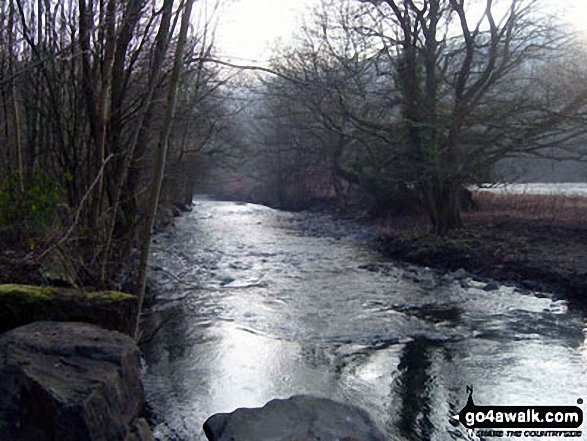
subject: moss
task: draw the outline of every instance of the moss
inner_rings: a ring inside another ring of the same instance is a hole
[[[0,285],[0,297],[8,295],[17,295],[28,303],[36,302],[40,300],[45,301],[51,300],[53,294],[56,292],[57,288],[51,287],[45,287],[28,285],[10,284]]]
[[[115,291],[102,291],[86,292],[81,290],[51,287],[12,284],[0,285],[0,333],[27,323],[42,320],[65,321],[81,321],[97,324],[108,329],[117,330],[130,334],[136,320],[137,299],[133,295]]]
[[[43,300],[51,300],[55,295],[70,296],[80,296],[84,295],[91,300],[102,300],[113,301],[129,299],[133,297],[133,295],[116,291],[105,291],[85,292],[78,290],[72,289],[38,286],[14,284],[0,284],[0,297],[7,295],[18,295],[28,303]]]
[[[113,301],[122,300],[128,299],[134,297],[132,294],[125,293],[117,291],[98,291],[94,292],[90,292],[86,294],[89,299],[101,299]]]

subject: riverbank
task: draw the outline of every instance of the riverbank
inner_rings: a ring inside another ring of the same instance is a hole
[[[388,258],[444,270],[457,270],[461,268],[479,278],[496,280],[536,291],[544,291],[569,300],[573,306],[587,311],[587,198],[581,196],[518,194],[508,194],[477,191],[474,196],[479,208],[463,214],[463,227],[450,233],[445,237],[437,237],[427,234],[428,225],[424,217],[388,219],[380,225],[385,233],[377,241],[377,249]]]
[[[542,294],[526,293],[500,284],[478,283],[478,277],[464,271],[448,274],[386,259],[373,250],[381,231],[359,212],[329,210],[286,212],[253,204],[199,200],[192,215],[178,221],[174,229],[159,236],[153,246],[154,278],[161,282],[150,316],[161,316],[163,323],[141,347],[146,361],[145,383],[155,437],[173,439],[205,439],[200,427],[210,416],[243,408],[260,408],[273,399],[308,394],[362,407],[384,431],[385,439],[431,439],[455,430],[438,409],[460,408],[466,403],[465,384],[481,385],[477,398],[483,402],[523,401],[545,406],[544,398],[564,403],[577,399],[568,388],[555,387],[563,383],[583,387],[581,354],[577,349],[583,342],[583,314]]]

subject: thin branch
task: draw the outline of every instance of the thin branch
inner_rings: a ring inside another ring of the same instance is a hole
[[[269,73],[278,77],[297,83],[304,84],[308,84],[308,82],[289,76],[278,71],[270,68],[260,66],[250,65],[240,65],[217,59],[211,58],[207,58],[203,60],[198,58],[194,58],[189,61],[194,61],[212,63],[236,69],[242,70],[257,71],[262,72]]]
[[[67,231],[57,243],[47,249],[37,257],[37,260],[41,260],[49,253],[54,249],[61,246],[69,237],[75,228],[78,224],[82,209],[85,202],[89,197],[93,190],[100,180],[104,172],[104,170],[107,164],[115,155],[111,153],[111,154],[104,159],[100,168],[94,180],[82,198],[75,214],[73,223]],[[32,256],[32,252],[23,259],[26,260]]]

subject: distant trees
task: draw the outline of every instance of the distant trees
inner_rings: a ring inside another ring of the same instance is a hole
[[[267,188],[262,197],[266,201],[280,208],[295,209],[307,207],[311,203],[334,195],[337,181],[336,170],[332,163],[336,141],[333,133],[327,130],[315,120],[319,108],[327,109],[328,105],[328,98],[320,88],[314,88],[310,84],[306,89],[288,80],[275,78],[267,81],[261,86],[262,97],[259,101],[255,116],[258,126],[258,145],[263,154],[260,171],[265,172],[257,177],[262,181],[261,188]],[[336,118],[333,108],[333,112],[329,117]]]
[[[176,164],[192,156],[193,151],[215,132],[215,120],[223,114],[220,110],[208,113],[201,109],[218,107],[219,81],[217,71],[203,63],[212,51],[212,9],[197,8],[199,26],[187,32],[184,48],[180,44],[180,18],[187,6],[186,2],[166,0],[157,5],[143,0],[116,0],[40,1],[10,0],[0,4],[0,114],[1,174],[7,178],[0,185],[0,233],[6,239],[12,230],[3,215],[13,199],[32,198],[22,207],[37,207],[39,200],[53,200],[50,208],[44,203],[46,224],[51,227],[55,217],[55,188],[60,189],[60,203],[67,208],[68,216],[60,216],[61,230],[53,229],[51,237],[34,236],[28,230],[13,239],[17,242],[36,242],[35,255],[41,258],[76,256],[79,282],[106,286],[120,269],[120,263],[138,243],[137,233],[148,207],[145,195],[152,186],[151,177],[157,168],[154,154],[163,124],[169,132],[168,154],[174,166],[167,170],[165,181],[182,182],[166,189],[163,196],[170,201],[187,201],[196,170]],[[182,119],[191,123],[181,136],[171,121],[164,118],[170,106],[166,99],[173,76],[174,59],[179,61],[178,87],[191,92],[177,98]],[[26,182],[47,182],[53,183],[45,187],[50,194],[44,195],[42,187],[31,191]],[[11,225],[18,224],[15,213],[10,210]]]
[[[296,127],[296,136],[280,136],[316,165],[318,148],[335,186],[336,177],[358,185],[383,203],[386,195],[400,194],[404,188],[415,189],[430,219],[433,231],[440,235],[461,225],[459,199],[463,186],[486,179],[493,166],[504,158],[523,154],[544,155],[561,158],[581,158],[585,153],[576,148],[586,132],[587,93],[584,56],[570,38],[541,14],[536,0],[511,0],[507,2],[448,0],[399,1],[395,0],[324,0],[314,23],[303,30],[298,44],[276,59],[274,68],[281,76],[269,81],[264,101],[272,104],[274,125],[281,128]],[[307,145],[314,145],[309,156],[302,153]]]
[[[212,58],[212,9],[194,7],[199,16],[181,48],[179,36],[187,1],[103,0],[54,1],[8,0],[0,4],[0,173],[7,178],[0,181],[0,234],[30,251],[26,259],[69,258],[77,255],[78,282],[105,286],[120,270],[120,263],[139,242],[138,231],[158,199],[189,204],[195,187],[211,162],[221,165],[217,174],[240,196],[286,208],[302,208],[316,200],[329,197],[369,199],[371,207],[389,207],[409,193],[428,213],[434,233],[443,234],[460,225],[459,194],[464,186],[487,178],[495,164],[506,158],[528,155],[565,159],[581,159],[587,128],[587,55],[539,12],[537,0],[478,1],[448,0],[323,0],[313,23],[301,29],[296,44],[275,55],[270,69],[278,75],[267,77],[244,92],[236,86],[230,91],[229,77]],[[169,91],[178,90],[174,105]],[[240,180],[238,169],[248,171]],[[165,172],[153,181],[156,170]]]

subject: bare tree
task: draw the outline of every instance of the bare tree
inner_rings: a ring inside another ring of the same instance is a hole
[[[359,0],[343,2],[324,0],[315,24],[305,30],[303,43],[294,49],[301,63],[291,54],[281,63],[301,88],[312,92],[303,95],[306,102],[313,104],[314,120],[324,128],[341,134],[354,142],[345,143],[356,152],[363,148],[362,171],[377,170],[381,183],[402,182],[418,190],[435,233],[442,234],[461,225],[459,200],[463,186],[487,176],[487,170],[503,158],[519,154],[552,155],[561,158],[581,158],[584,153],[576,149],[578,140],[586,134],[587,88],[569,78],[583,75],[580,69],[569,69],[568,49],[574,45],[572,39],[541,14],[538,0],[511,0],[505,5],[493,1],[435,0],[406,1],[392,0]],[[548,64],[558,66],[559,73],[544,75]],[[311,97],[327,97],[329,104],[326,108],[323,101]]]
[[[141,252],[138,270],[136,295],[139,297],[138,314],[140,316],[145,293],[147,268],[151,239],[155,217],[158,206],[164,175],[168,144],[175,110],[178,86],[182,68],[191,12],[194,0],[186,0],[183,11],[178,39],[175,50],[173,65],[169,81],[165,116],[160,129],[157,146],[155,167],[150,190],[150,197],[147,218],[144,224],[141,236]],[[140,321],[138,318],[135,333],[135,338],[139,338],[139,327]]]
[[[123,262],[138,242],[137,233],[148,203],[141,195],[146,194],[155,164],[151,159],[157,147],[158,122],[164,118],[167,107],[165,99],[172,77],[174,58],[184,3],[171,1],[158,5],[140,0],[121,2],[116,0],[38,1],[11,0],[0,5],[0,109],[2,154],[0,169],[7,178],[0,183],[0,203],[11,208],[12,225],[2,225],[0,235],[28,222],[29,218],[41,219],[51,234],[42,238],[23,233],[20,242],[37,246],[26,259],[65,258],[73,260],[80,274],[79,282],[94,285],[115,286]],[[209,69],[195,69],[195,58],[202,60],[209,56],[213,42],[213,27],[207,14],[203,14],[190,40],[189,52],[180,61],[197,73],[198,99],[189,104],[191,116],[202,111],[205,97],[214,95],[219,82]],[[197,132],[190,130],[182,140],[181,153],[170,151],[175,160],[183,162],[204,140]],[[56,201],[75,216],[62,216],[59,223],[54,221]],[[171,200],[183,197],[188,191],[171,186],[168,190]],[[213,125],[217,114],[211,111],[208,119],[202,116],[202,126]],[[179,76],[183,88],[195,77]],[[8,223],[3,205],[0,210],[2,224]],[[34,184],[43,181],[52,185],[41,186]],[[37,209],[42,201],[44,208],[42,214]],[[210,139],[218,133],[213,130]]]
[[[461,0],[425,0],[420,2],[370,1],[377,26],[356,29],[366,37],[380,39],[381,50],[394,65],[395,80],[398,85],[404,138],[410,155],[414,155],[415,181],[420,189],[435,232],[441,234],[461,225],[459,203],[459,194],[463,185],[472,181],[482,165],[487,166],[507,155],[523,151],[537,152],[554,143],[562,147],[570,140],[584,134],[585,127],[573,126],[572,121],[585,116],[587,97],[583,89],[570,101],[555,103],[546,101],[527,79],[529,70],[544,60],[556,57],[569,42],[565,35],[539,16],[538,1],[512,0],[504,11],[492,0],[483,1],[475,9],[475,3]],[[510,87],[514,82],[518,88]]]

